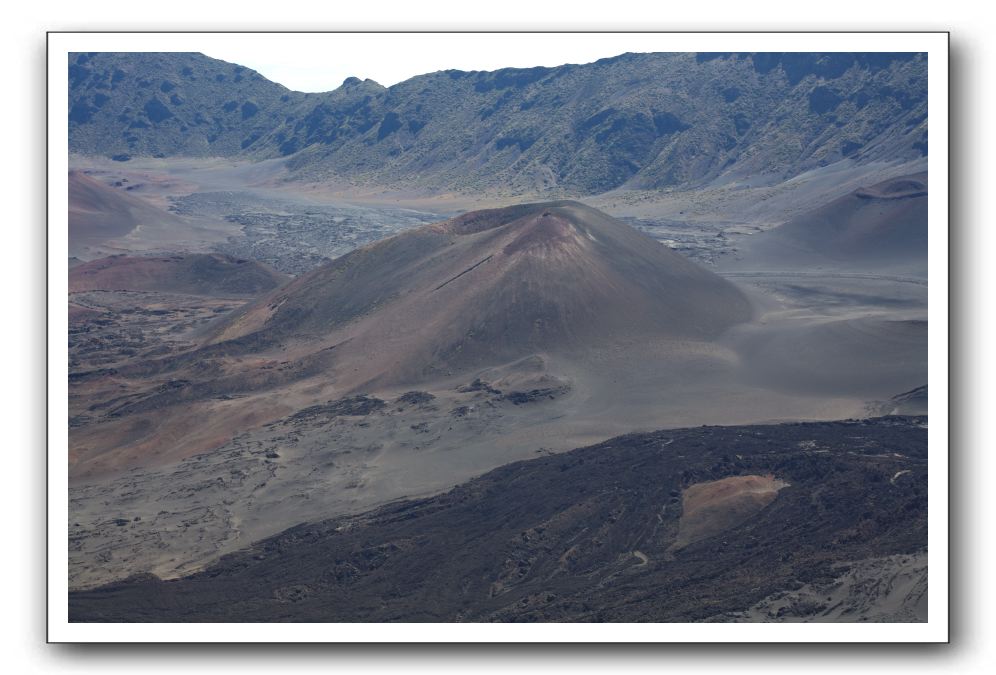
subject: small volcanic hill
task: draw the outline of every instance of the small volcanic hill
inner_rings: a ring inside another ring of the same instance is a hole
[[[152,291],[156,292],[214,296],[256,296],[274,289],[285,283],[287,277],[261,263],[219,254],[177,254],[166,256],[113,256],[92,261],[73,267],[69,275],[69,293],[98,290]]]
[[[211,342],[252,339],[257,345],[333,339],[341,355],[360,349],[368,372],[370,362],[379,365],[382,380],[415,381],[460,370],[499,364],[538,353],[569,353],[590,348],[665,340],[708,341],[752,314],[748,302],[737,288],[619,221],[577,202],[561,201],[474,212],[437,224],[421,227],[357,250],[299,278],[232,315],[214,333]]]
[[[748,244],[744,258],[756,263],[761,261],[773,269],[785,269],[789,266],[808,266],[814,264],[832,264],[838,267],[880,269],[884,267],[911,273],[926,272],[927,254],[927,214],[928,182],[926,172],[892,179],[850,193],[754,238]]]
[[[140,225],[161,224],[179,224],[180,220],[174,215],[158,209],[137,197],[104,184],[80,171],[70,171],[68,175],[69,195],[69,209],[68,218],[70,255],[82,254],[88,246],[96,246],[108,240],[126,235]]]
[[[697,386],[729,357],[715,340],[731,326],[750,319],[753,308],[738,288],[625,224],[578,202],[562,201],[475,212],[410,230],[351,252],[231,311],[199,332],[197,348],[73,374],[72,385],[81,398],[79,425],[73,430],[74,476],[95,475],[190,457],[218,447],[241,434],[313,406],[360,393],[393,397],[415,387],[441,394],[469,384],[486,393],[498,385],[517,402],[564,397],[563,410],[553,414],[540,405],[525,412],[535,425],[553,424],[543,445],[565,444],[567,422],[571,423],[572,444],[605,437],[607,425],[619,430],[661,423],[661,387]],[[492,469],[504,454],[488,441],[464,465]],[[73,268],[71,279],[81,279],[99,263]],[[176,261],[177,278],[200,278]],[[513,453],[533,442],[508,443]],[[456,416],[466,401],[453,404]],[[136,264],[158,265],[139,258]]]

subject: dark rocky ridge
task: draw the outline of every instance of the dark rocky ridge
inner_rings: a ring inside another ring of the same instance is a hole
[[[71,621],[708,621],[742,611],[776,592],[835,578],[842,563],[923,550],[926,539],[927,430],[924,417],[887,417],[860,421],[685,429],[624,436],[565,454],[510,464],[433,498],[395,503],[362,516],[301,525],[224,558],[202,572],[169,582],[145,574],[93,590],[69,594]],[[789,484],[760,513],[718,534],[674,551],[683,490],[691,485],[731,476],[769,474]],[[813,618],[828,610],[839,608],[812,607]]]
[[[248,69],[193,53],[95,54],[70,54],[70,151],[126,159],[133,156],[219,156],[257,159],[286,157],[295,177],[304,180],[339,178],[371,184],[470,191],[495,190],[516,193],[596,194],[621,186],[644,188],[700,185],[718,179],[778,180],[846,158],[859,162],[912,159],[927,154],[926,57],[920,54],[626,54],[589,64],[479,72],[445,71],[418,76],[388,88],[352,77],[332,93],[310,94],[294,93]]]

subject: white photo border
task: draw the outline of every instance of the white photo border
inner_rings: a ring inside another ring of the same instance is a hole
[[[456,623],[375,624],[351,623],[193,623],[69,623],[68,616],[68,372],[66,295],[68,287],[68,85],[67,55],[71,52],[204,51],[211,40],[247,39],[265,42],[268,36],[292,36],[297,40],[324,40],[335,32],[52,32],[48,34],[48,132],[47,136],[48,182],[48,331],[47,638],[49,642],[94,643],[295,643],[326,642],[353,643],[656,643],[943,643],[949,641],[949,301],[949,154],[949,34],[938,32],[584,32],[588,39],[625,38],[641,45],[659,42],[659,49],[631,49],[627,51],[704,52],[925,52],[928,56],[928,106],[930,127],[930,196],[928,204],[928,299],[929,463],[928,480],[929,620],[924,623],[745,624],[621,623],[460,624]],[[402,32],[440,41],[471,33],[477,41],[513,36],[516,40],[543,39],[555,49],[556,41],[579,32]],[[367,38],[389,40],[399,32],[370,33]]]

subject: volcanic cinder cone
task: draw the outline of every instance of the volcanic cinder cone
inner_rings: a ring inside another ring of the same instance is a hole
[[[148,458],[173,459],[210,450],[239,433],[319,403],[358,393],[394,396],[399,388],[451,391],[478,378],[526,393],[536,390],[568,391],[600,410],[622,405],[613,416],[645,420],[656,413],[661,386],[680,387],[677,376],[694,381],[724,350],[712,341],[729,327],[750,317],[750,304],[737,288],[628,226],[577,202],[555,202],[476,212],[409,231],[352,252],[243,306],[207,330],[200,348],[77,377],[77,387],[112,398],[93,410],[109,410],[108,415],[73,431],[73,445],[83,472],[143,464]],[[224,397],[239,397],[233,408]],[[586,428],[578,438],[594,438]],[[102,456],[100,466],[87,460]]]
[[[361,370],[379,381],[414,381],[434,375],[484,367],[539,353],[572,353],[592,347],[623,346],[647,340],[708,340],[751,315],[749,304],[737,288],[625,224],[578,202],[561,201],[474,212],[407,232],[353,252],[290,283],[232,316],[212,334],[211,343],[252,336],[255,343],[323,342],[333,335],[341,353],[337,361],[362,358]]]

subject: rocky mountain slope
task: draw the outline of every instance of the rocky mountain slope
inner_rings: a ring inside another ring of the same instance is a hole
[[[222,156],[255,159],[286,157],[295,180],[329,180],[440,191],[585,195],[616,189],[703,185],[720,181],[773,182],[842,160],[857,163],[914,159],[927,154],[926,58],[919,54],[775,54],[626,54],[589,64],[480,72],[446,71],[422,75],[389,87],[351,77],[332,93],[312,94],[292,92],[243,67],[194,53],[70,54],[70,150],[75,153],[116,157]]]

